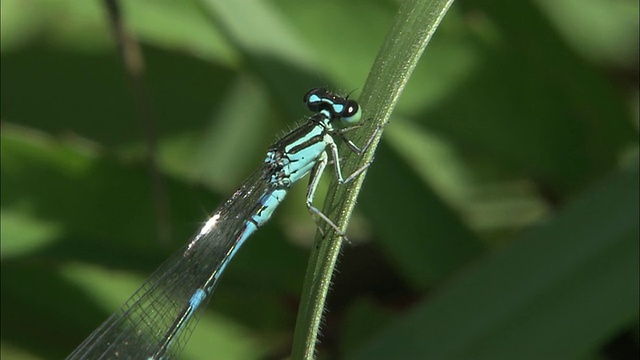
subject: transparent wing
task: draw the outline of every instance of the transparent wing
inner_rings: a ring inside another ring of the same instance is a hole
[[[258,209],[260,199],[270,188],[269,183],[264,180],[264,172],[270,170],[266,167],[250,176],[236,192],[216,210],[211,219],[192,240],[191,242],[175,253],[157,269],[120,309],[96,329],[67,359],[152,359],[170,340],[170,345],[162,355],[161,359],[174,359],[178,358],[198,321],[199,316],[209,301],[213,288],[231,255],[238,248],[240,236],[246,227],[246,220]],[[184,318],[185,309],[189,307],[194,293],[206,286],[210,289],[203,300],[190,316]],[[171,336],[172,329],[176,329],[176,323],[182,316],[186,323],[179,326],[180,331]]]

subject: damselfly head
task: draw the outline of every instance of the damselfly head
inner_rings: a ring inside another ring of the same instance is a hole
[[[323,88],[313,88],[306,93],[303,99],[307,106],[311,111],[318,112],[324,111],[329,113],[332,120],[339,120],[344,125],[352,125],[358,122],[361,117],[361,112],[360,107],[356,101],[336,95],[329,91]]]

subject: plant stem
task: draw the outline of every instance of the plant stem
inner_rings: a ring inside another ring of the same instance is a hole
[[[373,120],[363,125],[355,139],[356,143],[363,144],[377,128],[381,127],[369,148],[363,156],[349,155],[344,162],[344,173],[349,174],[373,158],[375,150],[382,134],[382,127],[388,123],[391,114],[398,100],[425,48],[453,1],[454,0],[407,0],[401,5],[366,82],[359,102],[365,112],[364,118]],[[326,229],[327,236],[323,239],[318,233],[308,266],[293,340],[292,359],[313,359],[323,312],[332,276],[342,243],[342,237]],[[335,178],[325,201],[324,211],[342,231],[346,230],[364,179],[364,174],[347,185],[339,187]]]

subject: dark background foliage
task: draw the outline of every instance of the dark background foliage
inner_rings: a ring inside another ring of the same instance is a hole
[[[451,8],[416,70],[386,131],[365,185],[334,280],[318,353],[320,358],[547,359],[635,359],[638,355],[638,2],[628,0],[460,1]],[[2,356],[8,359],[62,358],[123,303],[151,271],[190,237],[207,217],[263,159],[265,148],[306,114],[300,97],[311,86],[326,86],[357,97],[399,5],[391,1],[159,1],[121,1],[125,22],[142,47],[153,127],[142,125],[101,1],[6,0],[2,4]],[[233,261],[185,351],[186,359],[276,359],[288,356],[304,273],[315,228],[304,207],[305,185],[298,185],[271,222],[257,233]],[[158,187],[149,170],[149,136],[158,142],[153,152],[163,185]]]

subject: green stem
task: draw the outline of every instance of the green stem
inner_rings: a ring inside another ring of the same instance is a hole
[[[408,0],[402,4],[365,84],[359,102],[365,111],[364,119],[372,119],[363,125],[354,141],[359,144],[364,143],[378,126],[385,126],[398,100],[425,48],[451,4],[454,0]],[[331,279],[342,243],[342,238],[327,229],[328,235],[324,238],[318,236],[308,266],[293,340],[292,359],[313,359],[326,298],[330,287]],[[326,199],[324,208],[325,213],[345,232],[364,179],[364,174],[346,186],[338,186],[335,178]],[[351,155],[344,160],[344,173],[348,174],[372,159],[383,131],[379,131],[366,153],[361,157]]]

